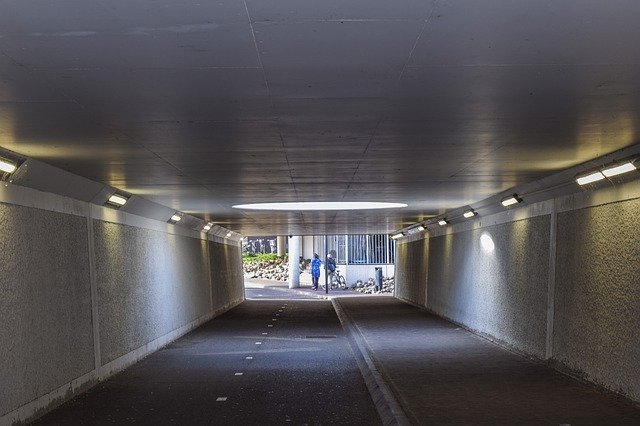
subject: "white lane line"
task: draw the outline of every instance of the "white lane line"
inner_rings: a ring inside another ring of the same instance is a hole
[[[233,375],[237,376],[241,376],[244,374],[241,372],[237,372]]]
[[[261,342],[255,342],[256,345],[260,345],[263,343]]]
[[[273,325],[271,324],[269,324],[268,327],[273,327]]]
[[[263,332],[262,335],[268,335],[268,333],[267,332]]]
[[[252,356],[246,356],[245,359],[250,360],[254,359],[253,358]]]
[[[227,400],[227,397],[217,397],[216,402],[223,402]]]

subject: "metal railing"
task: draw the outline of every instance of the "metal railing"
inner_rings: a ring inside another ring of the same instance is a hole
[[[355,235],[337,235],[327,236],[327,244],[329,252],[335,251],[337,264],[393,264],[395,260],[395,241],[390,238],[387,234],[357,234]],[[321,249],[323,237],[316,237],[316,246]]]

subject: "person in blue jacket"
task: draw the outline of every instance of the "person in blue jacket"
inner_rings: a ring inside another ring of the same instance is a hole
[[[318,254],[314,253],[314,257],[311,263],[312,288],[315,290],[319,289],[318,288],[319,283],[320,271],[321,262],[319,258]]]

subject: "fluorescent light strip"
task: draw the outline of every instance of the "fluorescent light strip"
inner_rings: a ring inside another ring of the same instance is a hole
[[[228,238],[232,236],[232,232],[230,230],[226,235],[225,239],[226,238]]]
[[[591,183],[605,179],[605,176],[599,171],[597,171],[584,176],[579,177],[576,179],[577,183],[581,185],[585,185]]]
[[[204,226],[203,231],[207,232],[208,231],[212,228],[213,224],[214,223],[208,223]]]
[[[442,219],[438,221],[438,223],[440,226],[444,226],[448,224],[447,220],[446,219]]]
[[[181,220],[181,216],[177,214],[174,214],[171,218],[170,220],[173,222],[179,222]]]
[[[470,218],[476,215],[476,212],[473,210],[468,210],[463,213],[463,216],[466,218]]]
[[[631,161],[626,163],[615,166],[602,170],[602,174],[607,177],[610,177],[629,172],[637,169],[635,165]]]
[[[2,159],[0,159],[0,171],[8,173],[12,173],[16,170],[17,166],[14,164],[6,160]]]
[[[373,202],[284,202],[280,203],[262,203],[235,205],[232,207],[238,209],[259,210],[282,211],[320,211],[343,210],[358,210],[375,209],[398,208],[407,207],[407,204],[399,203]]]
[[[501,204],[505,207],[507,207],[518,203],[522,201],[520,198],[519,199],[515,193],[513,196],[506,198],[501,201]]]
[[[400,233],[395,234],[391,236],[392,239],[396,239],[400,238],[404,236],[404,233],[400,232]]]
[[[128,200],[129,199],[125,197],[117,194],[113,194],[108,200],[109,203],[119,206],[121,206],[125,205]]]
[[[425,230],[425,227],[421,225],[420,224],[417,228],[417,230],[421,232]]]

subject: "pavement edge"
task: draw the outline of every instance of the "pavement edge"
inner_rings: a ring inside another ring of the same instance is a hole
[[[331,299],[335,311],[347,335],[348,340],[357,363],[380,418],[384,425],[398,425],[405,426],[412,425],[400,404],[396,399],[375,365],[363,336],[353,321],[342,307],[338,298]]]

